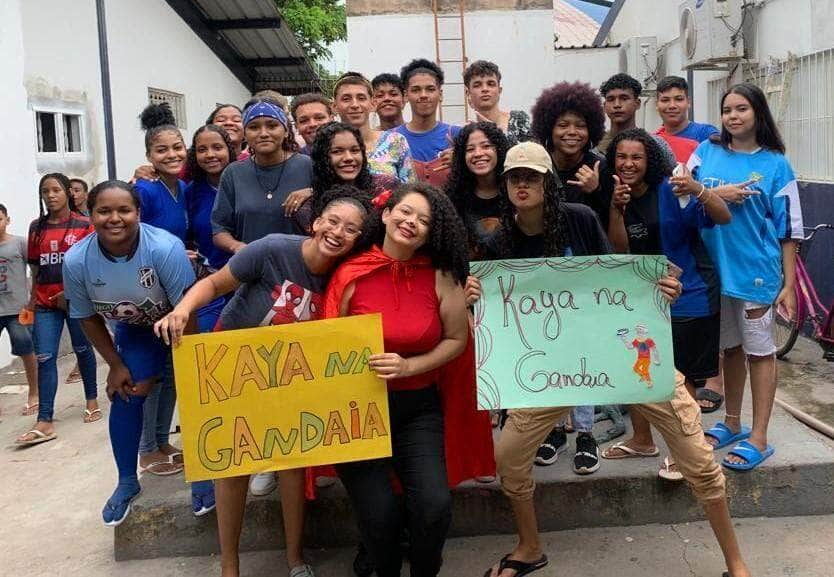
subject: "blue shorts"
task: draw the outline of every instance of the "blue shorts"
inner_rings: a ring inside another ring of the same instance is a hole
[[[130,325],[118,322],[115,327],[115,336],[114,340],[117,352],[128,369],[135,384],[162,376],[166,359],[170,352],[170,348],[163,343],[153,332],[152,327]]]
[[[4,316],[0,316],[0,336],[4,329],[8,332],[11,343],[11,353],[15,356],[25,356],[34,352],[33,342],[30,328],[21,324],[18,319],[18,315],[8,315]]]

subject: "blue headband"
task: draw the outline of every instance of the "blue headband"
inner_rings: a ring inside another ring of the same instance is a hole
[[[278,106],[266,101],[259,101],[245,110],[243,124],[244,128],[253,120],[260,117],[268,117],[278,120],[285,128],[287,125],[287,118],[283,110]]]

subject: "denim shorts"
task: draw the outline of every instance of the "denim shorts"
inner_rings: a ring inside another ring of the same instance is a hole
[[[145,381],[162,376],[167,356],[170,350],[153,332],[152,327],[130,325],[121,322],[116,323],[114,340],[118,354],[129,371],[134,383]]]
[[[21,324],[18,319],[18,315],[7,315],[5,316],[0,316],[0,336],[4,329],[8,332],[11,343],[11,353],[15,356],[22,356],[34,353],[33,341],[30,328]]]

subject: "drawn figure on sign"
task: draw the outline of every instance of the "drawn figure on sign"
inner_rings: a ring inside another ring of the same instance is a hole
[[[627,339],[628,329],[620,329],[617,334],[629,350],[637,349],[637,358],[633,367],[633,371],[640,377],[640,382],[646,382],[648,389],[653,386],[652,378],[650,372],[650,365],[652,362],[656,365],[660,364],[660,355],[655,343],[648,335],[648,331],[645,325],[639,323],[635,328],[636,336],[630,343]]]

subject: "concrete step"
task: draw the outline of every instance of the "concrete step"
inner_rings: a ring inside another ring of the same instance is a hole
[[[685,484],[661,481],[656,475],[663,458],[604,461],[598,473],[584,478],[571,472],[572,446],[554,466],[536,469],[536,501],[541,531],[596,527],[679,523],[703,519],[702,511]],[[755,471],[744,473],[727,472],[731,510],[735,517],[772,517],[834,514],[834,442],[802,425],[776,407],[769,433],[777,453]],[[142,479],[143,494],[134,504],[133,512],[115,532],[115,554],[117,560],[206,555],[219,552],[216,520],[213,514],[197,519],[190,512],[190,492],[181,477],[167,478],[147,476]],[[514,533],[511,509],[497,484],[484,485],[468,482],[454,490],[452,537]],[[320,490],[318,499],[308,505],[306,546],[312,547],[350,546],[359,542],[350,502],[341,484]],[[241,550],[264,550],[284,547],[280,504],[277,491],[269,496],[248,499]],[[713,414],[704,417],[707,428],[718,419]],[[655,435],[663,455],[667,454],[660,437]],[[744,419],[750,423],[749,408]],[[728,449],[718,452],[719,459]]]

